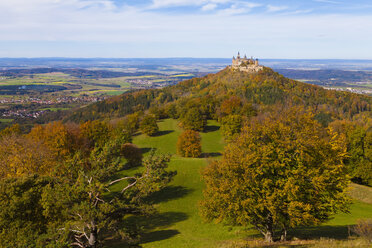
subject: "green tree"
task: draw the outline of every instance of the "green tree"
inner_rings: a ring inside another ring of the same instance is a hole
[[[134,144],[130,143],[126,143],[121,146],[121,154],[127,161],[128,166],[130,167],[134,167],[140,165],[142,161],[142,152],[140,148]]]
[[[228,115],[224,117],[221,120],[222,125],[221,128],[225,141],[231,141],[235,135],[241,132],[242,124],[242,117],[239,115]]]
[[[182,156],[185,157],[192,157],[196,158],[201,156],[201,139],[200,135],[197,131],[189,130],[185,130],[179,137],[177,143],[177,153]]]
[[[46,217],[43,213],[43,209],[41,205],[42,197],[42,192],[46,185],[50,184],[52,180],[42,177],[32,175],[18,178],[12,178],[0,180],[0,247],[35,247],[35,241],[39,239],[39,237],[47,232],[48,226],[48,221]]]
[[[266,240],[272,242],[276,231],[280,231],[282,239],[286,238],[287,229],[298,226],[320,224],[338,211],[346,211],[349,201],[344,191],[349,183],[343,162],[346,152],[344,145],[344,137],[329,131],[329,138],[321,125],[314,120],[312,115],[307,113],[303,114],[297,108],[285,113],[281,113],[282,117],[268,117],[261,121],[257,119],[248,125],[236,141],[227,145],[222,160],[213,162],[202,172],[207,187],[204,192],[204,199],[201,203],[201,213],[208,220],[214,219],[240,225],[252,225],[264,235]]]
[[[145,115],[141,121],[140,124],[140,128],[141,132],[149,136],[151,136],[157,133],[159,130],[155,117],[151,115]]]
[[[204,131],[205,126],[207,125],[207,121],[206,119],[201,113],[198,108],[193,107],[186,112],[181,119],[181,125],[185,130]]]
[[[78,247],[95,248],[103,245],[106,239],[119,238],[127,238],[133,231],[128,228],[123,220],[126,216],[141,215],[152,213],[155,209],[144,200],[151,194],[161,189],[170,182],[176,173],[171,171],[166,171],[169,160],[169,156],[151,154],[143,162],[143,169],[141,173],[134,175],[122,175],[116,179],[108,178],[117,172],[119,168],[110,165],[96,157],[91,157],[88,162],[85,158],[76,157],[70,161],[65,161],[73,167],[79,167],[72,173],[58,174],[60,177],[46,178],[35,176],[23,177],[15,179],[7,179],[0,181],[0,243],[1,247]],[[81,166],[86,163],[91,163],[91,166]]]
[[[104,243],[105,238],[120,237],[125,238],[128,234],[126,230],[122,225],[123,218],[128,215],[139,215],[144,214],[152,210],[151,205],[146,204],[143,200],[148,195],[161,189],[171,181],[176,172],[166,172],[169,156],[156,156],[152,154],[143,161],[143,173],[132,176],[126,176],[113,180],[107,180],[107,174],[104,167],[102,175],[99,170],[95,170],[88,172],[79,172],[78,177],[70,183],[66,183],[56,186],[48,186],[43,196],[43,207],[47,218],[51,218],[56,215],[61,216],[61,220],[55,223],[55,232],[60,233],[60,237],[69,237],[68,243],[74,246],[95,248]],[[110,190],[112,186],[118,184],[121,189],[119,192]],[[109,196],[105,195],[107,191],[111,192]]]

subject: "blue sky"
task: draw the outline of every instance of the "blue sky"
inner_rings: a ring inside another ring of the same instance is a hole
[[[0,0],[0,57],[121,57],[125,58],[136,57],[232,57],[237,51],[261,58],[342,59],[372,59],[372,0],[255,0],[250,1],[240,0]]]

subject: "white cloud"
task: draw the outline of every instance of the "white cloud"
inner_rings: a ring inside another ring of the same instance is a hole
[[[220,15],[223,15],[230,16],[247,13],[251,11],[254,7],[255,8],[262,6],[261,4],[252,3],[248,2],[249,3],[243,2],[238,2],[240,3],[233,4],[229,7],[221,10],[217,13]]]
[[[277,12],[282,11],[288,9],[288,7],[286,6],[281,6],[267,5],[267,11],[270,12]]]
[[[204,11],[208,11],[216,9],[218,5],[213,3],[210,3],[205,5],[202,7],[203,12]]]

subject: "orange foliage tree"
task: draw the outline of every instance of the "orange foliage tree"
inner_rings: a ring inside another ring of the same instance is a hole
[[[179,136],[177,144],[177,150],[178,154],[184,157],[192,157],[196,158],[201,156],[201,139],[200,134],[196,131],[190,130],[186,130]]]

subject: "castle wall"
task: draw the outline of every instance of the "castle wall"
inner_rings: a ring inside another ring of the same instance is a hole
[[[263,70],[263,66],[261,66],[258,64],[258,60],[248,59],[244,58],[240,58],[240,56],[239,55],[236,59],[234,58],[233,58],[231,67],[234,69],[238,69],[238,70],[246,72],[251,73],[257,72]]]

